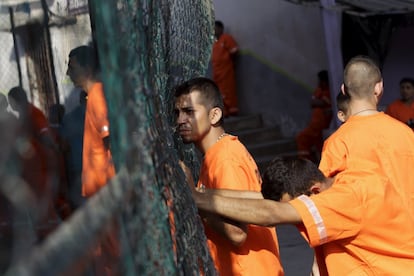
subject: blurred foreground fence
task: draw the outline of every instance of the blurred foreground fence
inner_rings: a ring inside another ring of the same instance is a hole
[[[182,158],[197,171],[199,164],[192,147],[184,146],[177,138],[174,132],[172,116],[173,87],[187,79],[205,74],[212,46],[214,18],[212,5],[209,0],[95,0],[89,3],[93,33],[98,50],[102,69],[102,77],[109,106],[111,126],[111,146],[118,174],[112,181],[66,221],[42,243],[38,245],[26,256],[12,264],[7,275],[66,275],[99,240],[109,221],[116,219],[120,224],[121,263],[123,275],[214,275],[215,271],[207,248],[203,229],[189,191],[177,161]]]

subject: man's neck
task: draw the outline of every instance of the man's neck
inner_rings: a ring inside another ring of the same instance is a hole
[[[215,144],[222,138],[223,138],[223,134],[225,133],[224,129],[220,126],[221,127],[212,128],[208,134],[198,143],[195,143],[196,147],[200,150],[202,154],[205,154],[208,150],[210,148]]]
[[[402,100],[402,101],[405,105],[409,106],[414,102],[414,98],[409,98],[411,99]]]
[[[88,81],[87,79],[83,85],[82,84],[82,89],[87,93],[88,93],[94,84],[98,82],[98,80],[96,79],[88,79]]]
[[[350,104],[349,105],[349,111],[351,116],[354,115],[369,115],[377,112],[377,107],[375,102],[373,102],[366,100],[351,100]]]

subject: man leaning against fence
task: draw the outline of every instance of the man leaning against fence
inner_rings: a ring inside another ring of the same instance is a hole
[[[179,133],[184,143],[193,143],[204,156],[198,186],[210,188],[243,190],[260,192],[261,186],[261,178],[255,162],[249,153],[236,137],[226,133],[223,128],[223,103],[217,85],[211,80],[204,78],[195,78],[184,83],[175,90],[175,111],[177,116],[176,120]],[[210,251],[216,268],[220,275],[284,275],[279,259],[278,244],[275,229],[253,226],[239,223],[209,214],[202,213],[202,217]]]

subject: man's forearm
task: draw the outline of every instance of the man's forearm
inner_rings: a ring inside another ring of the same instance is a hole
[[[218,189],[205,189],[205,193],[210,196],[217,195],[225,197],[245,198],[258,199],[263,199],[263,196],[261,192],[248,191],[242,190],[219,189]]]
[[[245,242],[248,233],[248,229],[247,225],[242,223],[231,220],[211,213],[207,213],[208,215],[202,218],[205,224],[206,224],[215,231],[231,242],[234,246],[241,246]]]
[[[269,200],[223,197],[222,196],[205,194],[196,192],[194,195],[194,199],[199,209],[209,212],[215,213],[233,220],[239,221],[245,223],[254,224],[264,226],[274,226],[278,224],[289,223],[295,224],[301,222],[301,217],[294,207],[288,203],[282,203]]]

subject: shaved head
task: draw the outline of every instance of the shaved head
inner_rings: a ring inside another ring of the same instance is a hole
[[[371,96],[374,90],[375,85],[382,80],[381,73],[378,67],[374,61],[367,57],[362,56],[358,56],[351,59],[346,66],[344,72],[344,82],[345,90],[351,97],[360,98],[367,98]]]

